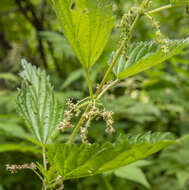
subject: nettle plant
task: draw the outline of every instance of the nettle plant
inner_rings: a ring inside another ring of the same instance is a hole
[[[153,18],[153,14],[168,8],[180,6],[188,6],[189,0],[171,0],[170,4],[153,10],[149,10],[152,2],[148,0],[143,1],[139,7],[135,7],[129,10],[127,14],[124,14],[119,25],[117,26],[120,30],[120,38],[117,51],[113,52],[110,56],[108,63],[108,68],[101,82],[96,88],[96,93],[90,79],[89,71],[96,62],[102,53],[114,26],[115,17],[113,16],[111,4],[104,0],[52,0],[53,4],[62,27],[62,31],[73,49],[85,71],[88,82],[90,96],[75,103],[68,99],[65,110],[57,101],[49,77],[45,72],[35,67],[23,60],[22,63],[23,70],[20,75],[23,80],[17,99],[17,107],[18,112],[31,130],[34,137],[32,141],[40,147],[43,160],[43,164],[35,163],[20,165],[7,165],[7,169],[14,173],[21,169],[32,169],[42,181],[42,189],[63,189],[63,182],[67,180],[90,176],[114,170],[142,159],[178,141],[170,139],[168,134],[163,134],[158,132],[142,134],[121,136],[114,143],[108,142],[101,145],[95,143],[91,145],[88,139],[88,129],[95,120],[104,119],[106,127],[105,132],[111,135],[115,132],[113,125],[113,112],[106,110],[101,101],[103,94],[122,80],[141,72],[165,61],[175,55],[180,53],[185,47],[189,45],[189,39],[177,40],[173,40],[165,39],[161,32],[159,23]],[[144,16],[148,21],[152,23],[156,37],[153,41],[141,42],[132,42],[132,34],[138,22]],[[56,143],[55,138],[60,132],[64,133],[69,128],[73,129],[71,134],[67,143]],[[80,145],[73,142],[78,133],[80,133],[81,141]],[[113,72],[115,80],[108,81],[111,72]],[[73,119],[78,118],[78,123],[73,126]]]

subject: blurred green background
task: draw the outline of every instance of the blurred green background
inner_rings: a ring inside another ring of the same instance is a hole
[[[56,95],[63,106],[67,97],[71,98],[75,101],[88,96],[88,89],[84,71],[81,68],[75,55],[71,49],[59,27],[58,21],[49,1],[45,0],[0,0],[0,190],[21,190],[40,189],[41,184],[38,178],[30,171],[22,171],[16,174],[11,174],[5,170],[5,164],[22,164],[41,160],[40,154],[38,150],[31,142],[31,136],[26,126],[16,112],[16,106],[15,102],[20,82],[18,75],[21,67],[20,61],[23,57],[38,67],[44,68],[48,72],[55,87]],[[158,66],[157,67],[121,82],[118,86],[105,95],[103,101],[107,108],[115,113],[115,122],[114,126],[117,132],[112,138],[104,134],[104,123],[100,121],[93,123],[89,133],[89,138],[91,142],[95,141],[101,143],[106,140],[114,140],[119,133],[135,133],[147,131],[156,131],[171,132],[177,138],[186,135],[189,131],[189,49],[185,49],[182,54],[171,59],[167,62]],[[151,157],[147,160],[112,173],[76,180],[66,182],[66,189],[71,190],[144,190],[148,189],[155,190],[189,190],[189,140],[181,140],[179,144],[172,146]],[[177,38],[184,38],[189,36],[189,11],[184,7],[170,9],[156,14],[153,17],[160,21],[162,33],[167,37],[174,39]],[[92,78],[94,88],[103,76],[104,72],[107,67],[107,60],[112,51],[118,47],[118,39],[119,35],[118,31],[114,29],[108,44],[102,56],[94,66],[90,74]],[[142,19],[139,24],[134,34],[133,40],[142,41],[154,38],[154,32],[151,25],[147,19]],[[114,14],[117,15],[117,22],[120,20],[121,16],[133,6],[137,6],[141,1],[137,0],[112,0]],[[154,8],[162,5],[169,4],[169,0],[154,0],[152,4]],[[62,142],[66,141],[69,135],[69,132],[59,136],[56,140]]]

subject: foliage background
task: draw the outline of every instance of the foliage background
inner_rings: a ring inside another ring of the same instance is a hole
[[[10,175],[5,169],[5,164],[21,164],[40,160],[41,158],[38,150],[31,144],[30,135],[27,129],[23,122],[16,112],[16,107],[15,100],[20,82],[18,75],[21,66],[20,63],[21,58],[25,58],[33,64],[46,69],[51,76],[51,80],[55,86],[56,94],[60,102],[64,105],[65,99],[69,97],[75,100],[82,98],[88,95],[88,89],[84,71],[81,69],[77,59],[60,30],[58,21],[49,2],[45,0],[1,0],[0,3],[0,190],[40,189],[40,181],[33,175],[31,171],[22,171],[16,174]],[[182,55],[172,58],[167,62],[155,68],[121,82],[121,84],[112,90],[105,96],[103,100],[107,108],[115,112],[115,127],[118,133],[113,137],[104,135],[104,125],[101,121],[94,123],[89,132],[90,141],[102,143],[106,139],[112,140],[119,133],[126,133],[130,132],[135,133],[146,131],[171,131],[177,138],[186,135],[189,131],[189,67],[188,63],[189,57],[189,51],[187,48]],[[143,170],[152,190],[187,190],[189,187],[189,140],[185,139],[177,145],[171,147],[149,158],[149,164],[144,164]],[[127,176],[112,173],[104,175],[100,175],[93,177],[66,182],[67,189],[108,190],[116,190],[120,189],[131,190],[140,190],[147,189],[147,185],[135,182],[140,180],[136,172],[134,181],[129,180]],[[171,38],[183,38],[189,36],[189,14],[185,8],[181,7],[164,11],[155,15],[156,19],[160,21],[162,33]],[[100,81],[107,66],[107,61],[111,52],[117,47],[118,31],[114,29],[108,44],[103,54],[91,71],[92,78],[94,87]],[[140,21],[133,38],[144,41],[154,37],[154,33],[150,24],[144,19]],[[117,15],[117,20],[131,7],[136,5],[141,2],[138,0],[113,0],[113,13]],[[152,5],[155,7],[168,4],[169,0],[155,0]],[[60,136],[58,141],[64,141],[69,137],[69,132]]]

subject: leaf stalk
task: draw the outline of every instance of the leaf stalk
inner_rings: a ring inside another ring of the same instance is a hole
[[[43,162],[43,166],[45,170],[46,172],[47,170],[47,166],[46,157],[46,153],[45,144],[42,149]],[[43,190],[47,190],[46,183],[46,179],[44,176],[43,183]]]
[[[91,80],[89,74],[89,72],[86,68],[85,70],[86,74],[88,83],[89,91],[91,99],[93,100],[93,92]]]

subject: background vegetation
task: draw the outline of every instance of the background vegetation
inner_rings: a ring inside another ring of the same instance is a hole
[[[23,171],[12,175],[4,169],[6,164],[21,164],[41,160],[38,149],[31,145],[30,133],[16,112],[16,107],[15,100],[20,81],[18,74],[21,67],[20,62],[21,58],[25,58],[33,64],[45,69],[50,74],[55,86],[56,94],[60,102],[64,104],[66,98],[80,99],[88,95],[88,89],[84,71],[79,67],[78,60],[60,31],[59,24],[55,14],[49,2],[45,0],[1,0],[0,3],[0,190],[13,190],[40,189],[40,181],[29,171]],[[168,131],[172,132],[174,136],[179,137],[186,135],[189,131],[189,50],[185,49],[182,55],[172,58],[167,62],[134,77],[127,79],[105,96],[103,100],[107,108],[115,112],[115,127],[117,132],[126,133],[130,132],[134,133],[146,131]],[[178,144],[170,147],[150,158],[146,161],[124,168],[113,173],[66,182],[67,189],[72,190],[79,190],[83,189],[92,190],[116,190],[120,189],[129,190],[144,190],[148,188],[154,190],[189,190],[189,140],[186,139]],[[188,10],[183,7],[167,10],[156,14],[155,17],[160,21],[162,33],[172,38],[184,38],[189,36],[189,15]],[[110,53],[117,48],[118,31],[115,29],[112,34],[106,49],[91,73],[93,85],[98,84],[99,80],[103,76]],[[138,4],[140,0],[113,0],[113,7],[114,14],[118,15],[117,20],[121,18],[122,14],[128,11],[129,8]],[[141,20],[135,33],[135,39],[144,41],[155,36],[151,25],[146,22],[146,20]],[[96,141],[100,143],[104,141],[108,138],[104,133],[103,123],[99,121],[89,130],[89,137],[91,142]],[[153,2],[154,7],[169,4],[169,0],[157,0]],[[58,141],[66,141],[68,137],[68,133],[60,136]]]

